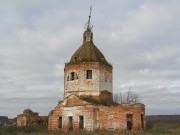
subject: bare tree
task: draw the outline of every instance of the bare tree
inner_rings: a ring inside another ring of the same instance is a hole
[[[129,104],[138,103],[139,102],[139,98],[138,94],[135,93],[131,91],[131,89],[129,89],[129,91],[127,93],[127,98],[126,103],[131,103]]]
[[[140,102],[139,95],[131,91],[131,87],[126,93],[120,93],[122,92],[116,93],[114,95],[114,102],[120,103],[124,103],[135,104],[139,102]]]

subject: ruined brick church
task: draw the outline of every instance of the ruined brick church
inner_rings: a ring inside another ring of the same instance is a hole
[[[112,73],[113,68],[112,65],[109,63],[101,52],[95,45],[93,42],[93,36],[92,27],[90,24],[90,16],[84,32],[83,37],[83,43],[79,48],[72,56],[69,62],[65,64],[64,73],[64,97],[63,101],[60,101],[56,107],[49,113],[48,120],[48,129],[54,131],[85,130],[89,131],[93,131],[98,129],[115,130],[142,130],[145,126],[146,123],[145,118],[145,105],[140,103],[134,104],[119,104],[113,102],[113,78],[112,80],[113,72]]]

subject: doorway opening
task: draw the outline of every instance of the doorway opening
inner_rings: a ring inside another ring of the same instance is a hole
[[[144,129],[144,116],[145,115],[141,114],[141,128]]]
[[[127,119],[127,129],[130,130],[131,130],[133,125],[132,124],[132,114],[128,114],[126,115]]]
[[[69,118],[69,131],[72,131],[73,129],[73,117],[71,115]]]
[[[79,116],[79,128],[82,129],[84,128],[84,117],[83,116]]]

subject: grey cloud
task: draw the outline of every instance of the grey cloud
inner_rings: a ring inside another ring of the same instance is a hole
[[[14,117],[28,107],[29,102],[31,102],[31,107],[36,111],[40,112],[40,114],[45,115],[52,109],[63,96],[63,74],[64,63],[69,61],[71,56],[82,43],[83,26],[87,22],[89,11],[89,6],[93,4],[93,9],[91,22],[94,26],[93,30],[94,34],[94,42],[103,53],[108,61],[113,64],[114,69],[113,73],[114,88],[114,92],[127,90],[131,87],[133,91],[139,93],[142,102],[146,104],[147,114],[162,114],[166,111],[169,114],[176,114],[180,113],[178,108],[180,83],[180,68],[180,49],[179,44],[180,40],[179,13],[179,1],[154,1],[156,0],[148,1],[120,1],[116,0],[110,1],[93,1],[85,1],[81,0],[75,1],[54,0],[53,2],[48,0],[28,1],[19,0],[15,1],[0,1],[0,4],[0,57],[0,95],[4,98],[0,98],[0,115],[4,115],[8,114],[10,117]],[[160,100],[159,97],[165,97]]]

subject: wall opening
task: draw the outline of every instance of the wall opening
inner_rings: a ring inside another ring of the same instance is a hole
[[[86,79],[92,79],[92,70],[87,70],[86,75]]]
[[[59,120],[59,128],[62,128],[62,117],[60,115]]]
[[[141,114],[141,128],[144,129],[144,116],[145,115]]]
[[[70,79],[71,81],[75,79],[75,72],[71,72],[70,77]]]
[[[84,128],[84,117],[83,116],[79,116],[79,128],[82,129]]]
[[[69,118],[69,131],[72,131],[73,129],[73,117],[71,115]]]
[[[127,129],[130,130],[131,130],[133,125],[132,124],[132,114],[128,114],[126,115],[127,119]]]

